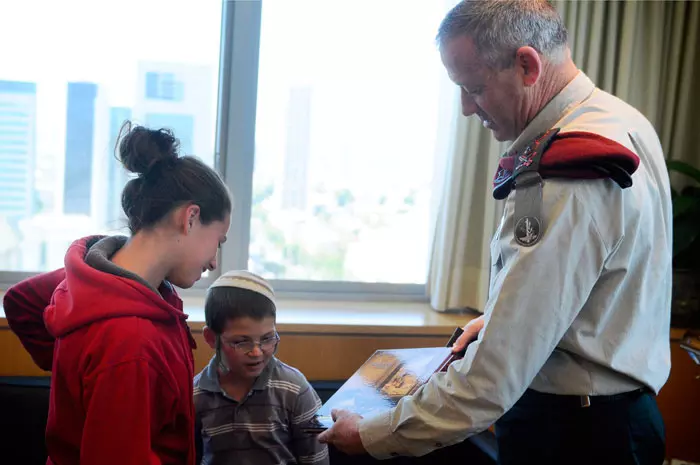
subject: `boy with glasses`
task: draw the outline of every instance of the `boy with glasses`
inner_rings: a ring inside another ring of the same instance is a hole
[[[194,398],[196,417],[197,462],[209,465],[228,464],[252,464],[259,465],[285,463],[329,464],[328,451],[315,437],[302,432],[301,426],[312,418],[321,405],[321,401],[302,373],[275,358],[280,338],[275,328],[276,308],[273,290],[266,280],[247,271],[231,271],[223,275],[212,284],[206,295],[204,338],[216,352],[209,365],[194,378]]]

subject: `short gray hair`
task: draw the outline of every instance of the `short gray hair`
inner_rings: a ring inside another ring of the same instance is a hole
[[[567,31],[559,14],[554,6],[546,0],[463,0],[446,15],[441,24],[436,39],[441,48],[449,41],[461,35],[468,36],[473,40],[477,50],[488,66],[498,69],[509,68],[514,62],[516,52],[521,46],[531,46],[551,62],[558,63],[563,59],[568,37]]]

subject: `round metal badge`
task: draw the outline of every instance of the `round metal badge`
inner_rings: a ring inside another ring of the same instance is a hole
[[[515,227],[514,234],[516,242],[522,246],[529,247],[535,245],[539,240],[541,236],[541,224],[538,218],[531,216],[526,216],[519,219]]]

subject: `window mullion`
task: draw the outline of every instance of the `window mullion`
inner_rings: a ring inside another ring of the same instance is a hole
[[[247,268],[250,233],[250,227],[255,146],[255,130],[261,15],[261,2],[243,2],[225,1],[223,12],[222,45],[222,62],[220,76],[220,97],[217,157],[218,165],[233,196],[234,204],[229,240],[222,246],[220,268],[224,270]]]

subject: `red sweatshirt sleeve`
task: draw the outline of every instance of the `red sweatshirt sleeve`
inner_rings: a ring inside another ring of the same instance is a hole
[[[86,414],[81,446],[80,465],[160,465],[161,461],[152,449],[152,435],[158,433],[164,421],[164,406],[171,404],[167,397],[171,393],[163,384],[158,373],[144,359],[136,359],[119,364],[101,371],[86,387],[84,395]]]
[[[12,287],[6,292],[3,301],[3,308],[11,330],[17,335],[24,347],[29,353],[36,364],[43,370],[50,371],[52,367],[54,339],[46,329],[43,318],[44,310],[49,304],[54,291],[59,284],[65,279],[65,272],[62,268],[55,271],[38,275],[23,281]]]

